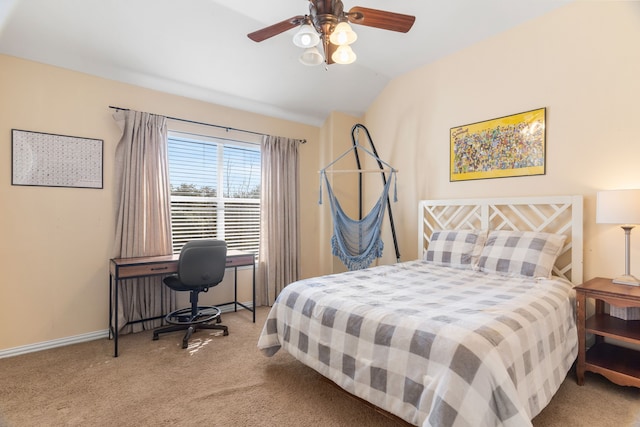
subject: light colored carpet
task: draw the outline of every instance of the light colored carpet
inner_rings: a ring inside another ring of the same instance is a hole
[[[119,358],[112,358],[113,343],[105,339],[0,360],[0,425],[11,427],[34,426],[294,426],[398,426],[402,423],[353,398],[282,351],[271,358],[264,357],[255,346],[268,309],[259,307],[256,325],[251,322],[249,312],[223,314],[224,324],[229,326],[230,336],[214,336],[207,330],[195,334],[188,349],[181,349],[182,333],[162,335],[159,341],[152,341],[150,331],[121,337]],[[535,427],[606,426],[632,426],[640,411],[640,389],[616,386],[596,375],[587,375],[585,387],[578,387],[571,373],[551,403],[534,421]]]

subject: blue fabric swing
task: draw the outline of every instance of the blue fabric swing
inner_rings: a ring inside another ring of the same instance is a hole
[[[380,197],[366,216],[359,220],[352,219],[343,210],[332,189],[326,174],[326,169],[342,157],[342,155],[328,166],[321,170],[320,193],[319,203],[322,204],[322,181],[326,184],[333,220],[333,235],[331,239],[332,253],[339,258],[350,271],[367,268],[374,259],[382,256],[384,244],[381,238],[381,225],[384,218],[391,181],[396,178],[396,170],[390,167],[389,178],[384,186]],[[394,202],[397,201],[397,184],[394,180]],[[360,147],[381,162],[377,157],[362,147]]]

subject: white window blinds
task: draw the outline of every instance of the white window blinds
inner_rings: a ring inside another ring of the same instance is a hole
[[[168,154],[171,189],[173,252],[178,253],[187,241],[202,238],[213,238],[225,240],[229,248],[257,253],[259,244],[260,194],[260,145],[191,135],[170,133],[168,140]]]

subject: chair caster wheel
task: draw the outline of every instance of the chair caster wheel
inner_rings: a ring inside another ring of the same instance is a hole
[[[154,340],[159,340],[159,336],[158,335],[154,335],[152,339],[152,340],[156,341]]]
[[[226,330],[223,332],[223,336],[228,336],[229,334],[228,330]]]

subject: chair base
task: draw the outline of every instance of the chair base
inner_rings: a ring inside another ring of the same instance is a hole
[[[200,329],[208,329],[223,330],[223,336],[229,336],[228,327],[224,325],[220,325],[221,319],[220,315],[221,313],[219,308],[211,306],[197,307],[196,315],[192,315],[192,309],[188,308],[180,309],[168,314],[164,320],[172,325],[163,327],[154,330],[152,340],[159,340],[159,334],[185,330],[187,331],[183,339],[182,348],[185,349],[188,347],[188,342],[193,333]],[[214,319],[217,324],[210,324]]]

